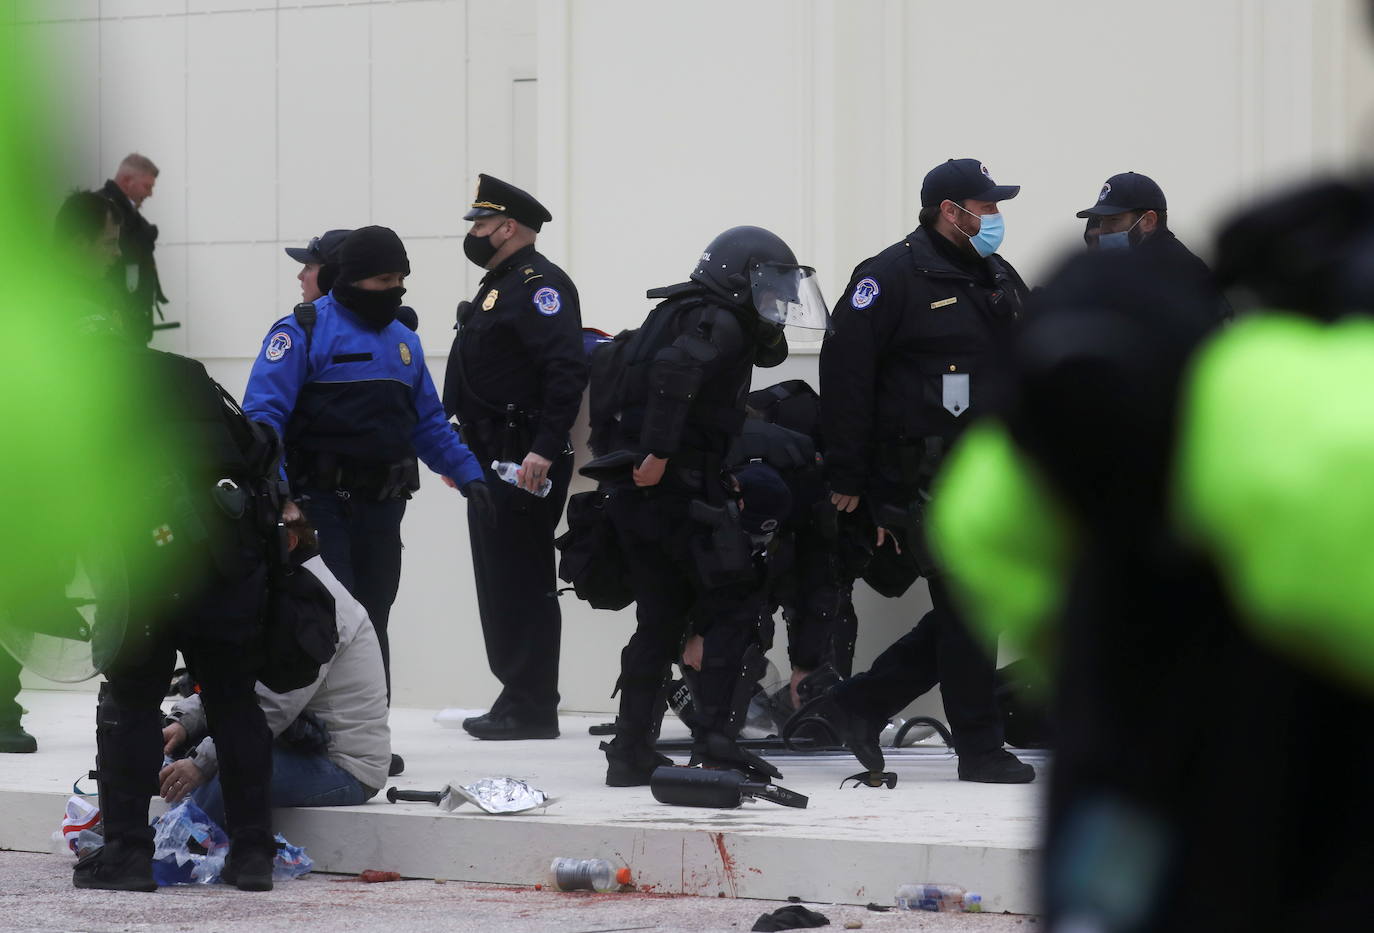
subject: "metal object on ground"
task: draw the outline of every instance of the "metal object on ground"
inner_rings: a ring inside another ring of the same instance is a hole
[[[806,796],[772,783],[750,781],[739,772],[688,767],[662,766],[653,771],[650,782],[651,791],[656,800],[670,805],[716,808],[738,808],[746,798],[764,799],[788,807],[805,808],[810,800]]]

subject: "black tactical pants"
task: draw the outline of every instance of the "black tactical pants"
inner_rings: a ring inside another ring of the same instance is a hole
[[[390,611],[399,589],[402,557],[401,524],[408,501],[400,498],[375,501],[360,495],[344,497],[332,491],[306,489],[303,494],[307,516],[318,532],[321,555],[327,567],[367,611],[376,632],[383,659],[389,699],[391,690],[388,626]]]
[[[573,467],[571,454],[559,454],[548,472],[553,488],[542,499],[503,481],[490,470],[491,457],[483,456],[484,474],[494,502],[495,524],[490,523],[469,504],[468,524],[480,615],[489,667],[503,688],[491,707],[492,716],[509,716],[526,723],[555,724],[559,699],[558,678],[561,643],[561,613],[556,594],[557,588],[554,537],[566,500]]]
[[[148,823],[148,800],[158,792],[163,755],[161,706],[179,648],[201,690],[210,733],[215,740],[225,801],[226,829],[235,846],[271,847],[269,796],[272,737],[254,690],[259,661],[251,647],[185,636],[180,632],[193,630],[194,619],[185,626],[168,625],[153,631],[128,631],[107,673],[97,710],[97,768],[106,838],[151,852],[153,835]]]
[[[995,697],[995,659],[974,639],[952,607],[943,582],[938,578],[928,581],[933,608],[914,627],[877,657],[868,671],[856,675],[836,688],[836,698],[843,706],[870,719],[887,719],[939,683],[957,752],[963,756],[1001,747],[1003,740],[1003,728]]]
[[[663,711],[659,695],[672,663],[678,660],[691,617],[703,638],[702,664],[695,690],[696,716],[703,730],[730,733],[729,718],[735,705],[745,650],[758,640],[758,624],[766,595],[753,583],[711,589],[702,584],[689,552],[692,535],[701,533],[688,516],[690,497],[667,490],[631,491],[611,498],[611,512],[636,598],[637,627],[621,654],[618,738],[630,742],[655,732]]]

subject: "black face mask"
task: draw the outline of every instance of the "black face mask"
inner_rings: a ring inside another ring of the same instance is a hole
[[[375,330],[381,330],[394,320],[407,289],[400,286],[378,291],[363,289],[354,284],[335,284],[332,291],[335,297],[347,308],[361,318],[366,325]]]
[[[463,250],[466,257],[472,262],[482,268],[486,268],[488,264],[499,250],[491,241],[490,236],[478,236],[469,232],[465,237],[463,244]]]

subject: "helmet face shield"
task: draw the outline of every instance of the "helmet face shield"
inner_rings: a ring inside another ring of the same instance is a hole
[[[815,341],[830,330],[830,321],[828,307],[819,288],[817,275],[813,268],[799,265],[768,262],[755,265],[750,272],[751,292],[755,309],[764,320],[776,325],[805,332],[798,335]]]

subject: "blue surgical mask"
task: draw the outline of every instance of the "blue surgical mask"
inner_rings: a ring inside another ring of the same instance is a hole
[[[1005,231],[1004,219],[1000,212],[986,215],[977,215],[959,205],[955,205],[967,213],[980,219],[980,226],[978,232],[969,238],[972,245],[980,257],[987,258],[996,252],[1003,242]]]
[[[1128,230],[1106,234],[1098,234],[1098,250],[1125,250],[1131,248],[1130,234],[1143,218],[1143,214]]]

